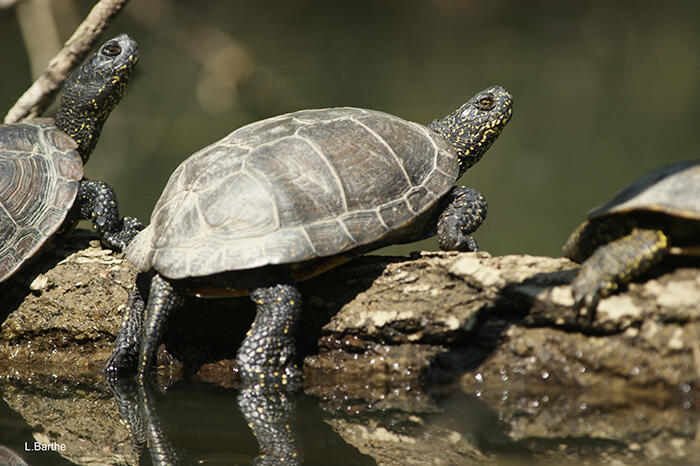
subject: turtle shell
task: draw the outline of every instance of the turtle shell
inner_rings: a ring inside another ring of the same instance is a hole
[[[291,264],[339,254],[363,246],[380,245],[390,234],[392,241],[407,240],[421,228],[416,220],[429,211],[451,187],[459,174],[457,155],[447,141],[428,128],[382,112],[352,108],[336,108],[302,111],[279,116],[245,126],[189,157],[173,173],[151,216],[151,224],[137,236],[126,251],[126,255],[141,270],[153,269],[172,279],[203,276],[221,272],[254,268],[270,264]]]
[[[74,201],[83,175],[83,165],[75,142],[66,134],[57,128],[51,119],[38,119],[25,122],[0,126],[0,281],[9,277],[30,257],[34,254],[61,225]]]
[[[653,211],[667,214],[673,216],[700,221],[700,159],[681,162],[660,168],[642,176],[618,194],[607,204],[591,211],[587,217],[592,218],[602,217],[610,214],[627,213],[635,211]]]

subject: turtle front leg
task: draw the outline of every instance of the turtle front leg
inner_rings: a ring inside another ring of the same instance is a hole
[[[572,291],[576,307],[582,316],[590,313],[589,320],[592,320],[593,314],[599,300],[614,293],[618,288],[625,285],[660,261],[670,248],[668,239],[662,231],[635,228],[627,235],[599,247],[581,266],[577,275],[571,283]]]
[[[260,384],[292,391],[299,386],[301,375],[300,371],[295,365],[296,348],[295,343],[295,334],[301,311],[301,294],[293,280],[287,275],[275,283],[268,283],[251,290],[250,297],[256,305],[256,316],[248,332],[237,353],[237,361],[244,385]]]
[[[134,218],[128,217],[120,219],[118,209],[117,199],[113,189],[105,182],[83,179],[80,184],[73,209],[78,219],[83,220],[92,220],[93,228],[100,236],[104,244],[109,247],[120,251],[124,249],[144,226],[141,222]]]
[[[475,240],[470,236],[485,220],[487,213],[487,202],[483,195],[474,189],[462,186],[453,188],[445,197],[443,201],[449,203],[439,216],[437,227],[437,238],[440,249],[448,251],[478,251],[478,246]]]

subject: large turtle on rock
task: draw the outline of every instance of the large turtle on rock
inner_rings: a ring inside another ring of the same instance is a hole
[[[447,250],[476,251],[477,244],[469,235],[485,220],[487,204],[483,196],[473,189],[452,186],[462,173],[479,160],[512,116],[512,97],[502,87],[492,87],[477,94],[453,113],[427,127],[381,112],[354,108],[337,108],[298,111],[247,125],[189,157],[175,170],[156,205],[149,226],[138,234],[125,253],[141,272],[154,271],[146,303],[135,286],[111,356],[105,368],[115,379],[135,368],[141,381],[149,370],[168,315],[182,304],[184,295],[212,296],[246,290],[257,307],[256,318],[236,357],[244,382],[284,385],[296,381],[294,336],[302,300],[296,282],[327,270],[359,254],[393,243],[410,242],[436,234],[440,247]]]
[[[80,219],[91,219],[104,244],[118,250],[123,249],[143,226],[133,218],[120,219],[115,194],[111,187],[103,182],[83,179],[83,165],[91,155],[108,115],[122,97],[131,78],[138,59],[137,43],[125,34],[121,34],[105,43],[92,57],[69,77],[63,89],[55,119],[40,118],[0,126],[0,281],[5,280],[18,270],[55,233],[67,232]]]
[[[590,212],[587,220],[573,232],[563,247],[563,252],[566,257],[582,264],[571,285],[576,307],[583,314],[587,314],[590,321],[600,299],[610,295],[659,262],[668,254],[685,255],[700,255],[700,159],[676,163],[660,168],[642,176],[615,196],[609,203]]]

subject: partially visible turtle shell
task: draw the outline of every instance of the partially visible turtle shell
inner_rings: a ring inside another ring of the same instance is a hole
[[[30,257],[39,249],[42,245],[61,225],[74,201],[83,175],[83,165],[75,141],[56,127],[51,119],[36,119],[25,122],[0,126],[0,281],[9,277]]]
[[[663,167],[642,176],[622,191],[609,203],[590,212],[588,218],[594,218],[604,216],[609,214],[626,213],[638,210],[656,211],[670,215],[695,220],[700,220],[700,160],[690,160]]]
[[[295,112],[247,125],[189,157],[172,175],[152,214],[150,225],[138,235],[124,253],[142,270],[154,269],[165,276],[174,279],[209,275],[220,272],[253,268],[271,264],[289,264],[337,254],[365,245],[378,244],[389,235],[404,227],[401,238],[407,240],[414,231],[412,221],[431,208],[451,188],[459,173],[457,156],[450,144],[439,135],[425,127],[382,112],[352,108],[335,108]]]

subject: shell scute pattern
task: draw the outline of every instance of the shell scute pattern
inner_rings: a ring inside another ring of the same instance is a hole
[[[233,175],[241,170],[245,159],[250,150],[239,146],[216,145],[208,147],[201,157],[192,164],[188,166],[182,177],[183,188],[192,190],[198,192],[215,189],[213,183],[222,182],[226,181],[220,177],[222,173],[228,173]]]
[[[438,148],[420,127],[420,125],[394,118],[383,118],[376,115],[358,117],[358,120],[372,128],[377,135],[381,137],[396,154],[399,162],[403,168],[412,185],[419,185],[430,175],[431,171],[436,165],[436,157],[439,152]],[[404,156],[408,152],[414,152],[423,156],[417,157]],[[450,148],[443,146],[446,156],[451,156]]]
[[[76,158],[65,152],[60,152],[54,151],[52,158],[57,171],[61,177],[71,180],[81,179],[83,171],[83,167],[82,164],[78,164]]]
[[[388,229],[392,230],[397,228],[409,221],[416,214],[409,207],[405,199],[401,198],[382,205],[379,209],[379,213],[383,223]]]
[[[352,107],[339,107],[335,108],[315,109],[307,109],[295,112],[288,115],[297,121],[305,124],[310,123],[323,122],[327,122],[335,120],[348,118],[350,116],[356,117],[370,114],[379,114],[388,116],[394,118],[393,116],[382,112],[356,108]]]
[[[380,241],[389,231],[403,226],[431,207],[435,199],[448,191],[457,175],[456,157],[444,141],[432,136],[425,128],[384,113],[352,108],[337,108],[296,112],[247,125],[191,156],[173,174],[155,208],[150,227],[136,238],[125,254],[144,271],[152,267],[170,279],[206,275],[229,270],[254,268],[268,264],[288,263],[337,254],[357,246]],[[450,176],[436,167],[437,160],[452,157]]]
[[[364,210],[376,207],[377,199],[393,199],[405,193],[410,187],[408,179],[396,175],[403,171],[392,151],[365,127],[350,119],[332,121],[334,124],[311,124],[301,129],[299,133],[314,141],[337,172],[342,172],[341,182],[349,210]]]
[[[341,219],[349,235],[354,239],[357,244],[365,244],[370,242],[374,239],[380,237],[389,231],[378,212],[371,209],[371,211],[357,211],[346,214]]]
[[[308,235],[304,229],[289,229],[285,230],[281,230],[276,233],[274,242],[266,242],[263,254],[266,259],[271,263],[299,262],[311,259],[319,256],[319,252],[315,247],[312,238]]]
[[[60,226],[66,215],[66,209],[61,209],[51,206],[43,214],[37,221],[35,225],[36,230],[45,237],[51,236],[57,229],[57,225]]]
[[[259,180],[247,173],[237,173],[226,177],[226,181],[217,188],[204,192],[199,196],[197,207],[207,225],[205,227],[211,228],[215,227],[213,232],[214,238],[221,237],[225,240],[260,236],[271,232],[279,228],[279,216],[276,211],[277,207],[273,196],[264,188]]]
[[[412,189],[406,196],[407,200],[410,210],[415,212],[420,211],[423,206],[427,205],[436,200],[436,195],[430,192],[423,186],[419,186]]]
[[[83,172],[81,159],[69,137],[53,126],[50,120],[40,120],[0,127],[0,200],[0,236],[3,240],[0,244],[0,281],[10,275],[59,228],[74,201]],[[67,149],[62,153],[55,149]]]
[[[327,164],[322,153],[318,152],[312,144],[302,137],[286,137],[255,148],[246,163],[246,171],[266,185],[264,189],[272,195],[279,214],[280,228],[287,228],[310,223],[319,218],[327,218],[339,215],[345,210],[342,190],[336,175]],[[293,154],[293,156],[280,156],[280,154]]]
[[[2,152],[8,152],[31,153],[39,142],[37,129],[41,127],[38,124],[34,125],[25,123],[12,125],[12,130],[8,131],[8,125],[0,125],[0,145]],[[34,120],[36,124],[40,120]]]
[[[72,138],[62,131],[54,127],[52,120],[47,120],[46,131],[46,137],[48,145],[56,149],[57,153],[61,153],[65,154],[78,148],[77,143]]]
[[[357,244],[338,220],[332,220],[328,221],[312,223],[304,228],[306,231],[318,255],[322,257],[335,254],[341,251],[347,250],[357,245]]]
[[[440,170],[434,170],[430,177],[422,184],[429,192],[437,197],[443,196],[444,192],[444,185],[453,183],[455,178],[446,174]]]
[[[299,128],[300,122],[286,115],[279,116],[246,125],[234,131],[220,141],[214,144],[215,145],[241,146],[247,148],[258,147],[285,137],[293,136]]]

